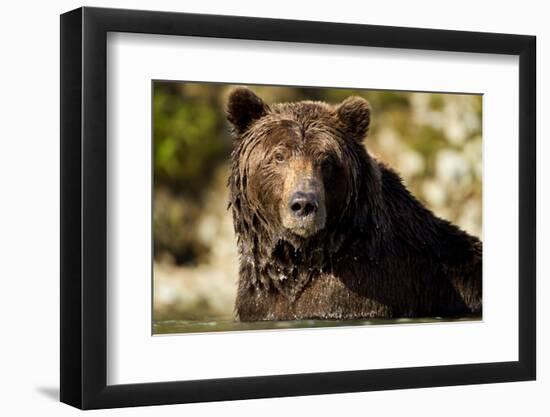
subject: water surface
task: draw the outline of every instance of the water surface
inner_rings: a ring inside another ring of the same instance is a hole
[[[386,319],[331,320],[305,320],[283,321],[272,321],[240,322],[230,317],[218,318],[210,320],[171,320],[155,321],[153,325],[153,334],[201,333],[208,332],[244,331],[257,330],[295,329],[308,328],[331,327],[342,327],[372,325],[418,324],[427,323],[462,322],[477,321],[481,320],[480,316],[465,316],[461,317],[444,318],[438,317],[412,318]]]

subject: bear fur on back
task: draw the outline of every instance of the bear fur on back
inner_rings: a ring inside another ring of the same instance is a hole
[[[309,101],[268,105],[247,88],[236,88],[228,98],[228,119],[233,126],[234,144],[229,181],[230,201],[240,258],[239,281],[235,309],[240,321],[272,320],[425,317],[482,314],[482,242],[445,220],[437,217],[409,192],[396,172],[370,155],[362,144],[370,124],[370,107],[363,98],[351,97],[335,107],[326,103]],[[308,168],[308,176],[317,178],[319,183],[319,203],[326,212],[324,217],[310,221],[313,234],[296,233],[285,226],[284,219],[288,196],[286,190],[289,178],[302,176]]]

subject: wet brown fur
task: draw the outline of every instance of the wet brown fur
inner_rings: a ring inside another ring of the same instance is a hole
[[[363,98],[351,97],[337,107],[321,102],[303,102],[268,105],[246,88],[238,88],[231,93],[228,104],[228,118],[234,128],[235,144],[232,156],[232,171],[229,179],[230,201],[240,257],[240,274],[235,308],[240,321],[287,320],[310,318],[336,319],[446,316],[481,313],[482,303],[481,273],[482,267],[482,242],[447,221],[437,217],[410,194],[395,171],[369,155],[362,143],[370,123],[370,110]],[[309,228],[321,227],[313,234],[305,238],[295,234],[283,225],[286,200],[293,187],[293,177],[300,178],[306,175],[319,180],[326,216],[324,224],[310,223]]]

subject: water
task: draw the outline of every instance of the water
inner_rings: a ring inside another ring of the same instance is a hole
[[[476,316],[466,316],[462,317],[443,318],[439,317],[387,319],[331,320],[310,320],[276,321],[240,322],[230,318],[218,318],[210,320],[167,320],[154,322],[153,327],[153,334],[170,334],[216,332],[260,330],[295,329],[329,327],[342,327],[372,325],[418,324],[429,323],[458,322],[480,321],[482,317]]]

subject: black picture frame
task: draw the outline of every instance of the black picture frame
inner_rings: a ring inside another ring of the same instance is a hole
[[[536,38],[532,36],[288,20],[83,7],[61,15],[61,306],[60,310],[61,328],[61,401],[79,408],[87,409],[336,393],[534,380],[536,376],[536,181]],[[106,300],[107,292],[106,245],[107,241],[106,42],[107,32],[120,32],[328,44],[516,55],[519,61],[519,361],[506,362],[264,376],[107,386]]]

